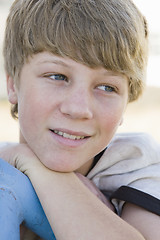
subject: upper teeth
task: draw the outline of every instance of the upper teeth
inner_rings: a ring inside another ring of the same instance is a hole
[[[71,135],[60,131],[54,130],[54,134],[55,133],[59,135],[64,137],[65,138],[66,138],[74,140],[84,139],[86,137],[82,136]]]

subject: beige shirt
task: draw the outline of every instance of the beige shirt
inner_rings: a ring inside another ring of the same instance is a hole
[[[107,191],[110,195],[122,186],[127,186],[139,190],[148,194],[160,200],[160,146],[150,135],[143,133],[124,133],[122,134],[117,134],[113,139],[104,153],[98,162],[95,166],[89,173],[87,177],[95,183],[99,189]],[[114,199],[113,202],[118,212],[120,213],[124,202]]]

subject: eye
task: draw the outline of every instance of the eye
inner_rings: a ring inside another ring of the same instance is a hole
[[[58,81],[67,81],[67,77],[65,75],[61,74],[49,74],[45,76],[45,77]]]
[[[116,89],[114,87],[107,85],[100,85],[102,86],[98,86],[98,90],[99,89],[106,92],[116,92]]]

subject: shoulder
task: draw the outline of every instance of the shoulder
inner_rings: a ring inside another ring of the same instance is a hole
[[[160,144],[156,142],[153,138],[153,137],[148,134],[144,133],[122,133],[120,134],[116,134],[99,160],[96,165],[91,171],[88,176],[91,178],[96,175],[105,171],[106,175],[116,174],[120,174],[137,170],[141,169],[154,164],[159,164],[160,162]]]

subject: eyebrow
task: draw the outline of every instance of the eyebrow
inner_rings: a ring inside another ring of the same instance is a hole
[[[121,83],[122,81],[123,80],[124,80],[125,75],[124,75],[120,73],[121,74],[111,71],[107,70],[109,71],[104,71],[103,76],[106,77],[104,76],[109,77],[111,77],[110,81],[112,78],[112,80],[118,82],[116,83]]]
[[[37,64],[49,63],[53,64],[51,63],[58,65],[60,65],[67,68],[70,68],[70,66],[66,63],[61,60],[55,60],[57,59],[53,60],[54,59],[50,60],[46,60],[42,61],[44,60],[38,62]],[[114,77],[119,76],[124,74],[120,74],[120,75],[117,73],[111,70],[109,70],[105,69],[103,73],[104,76],[112,76]]]
[[[119,73],[118,73],[111,70],[105,70],[103,73],[103,75],[112,76],[117,76],[124,75]]]
[[[38,64],[48,63],[52,63],[58,65],[62,65],[60,66],[67,67],[68,69],[69,65],[68,64],[60,60],[46,60],[38,62]]]

